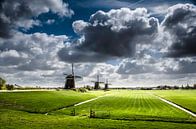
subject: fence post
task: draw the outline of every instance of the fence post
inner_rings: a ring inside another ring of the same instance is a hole
[[[90,118],[95,118],[95,113],[91,108],[90,111]]]
[[[71,110],[71,115],[74,116],[76,115],[75,108],[73,108],[72,112]]]

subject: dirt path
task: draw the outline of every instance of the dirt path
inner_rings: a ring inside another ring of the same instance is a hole
[[[174,107],[175,107],[189,114],[194,117],[196,117],[196,114],[188,110],[183,107],[176,104],[170,101],[165,99],[153,94],[153,95],[162,101],[173,106]]]
[[[104,94],[106,95],[98,96],[98,97],[87,100],[83,101],[73,105],[65,107],[59,109],[57,110],[62,110],[67,108],[70,107],[74,106],[74,107],[87,103],[98,99],[104,97],[108,95],[109,94]],[[47,115],[48,115],[49,112],[48,112],[46,113],[44,114]],[[57,111],[56,109],[55,111]],[[51,112],[51,111],[50,110],[50,112]]]
[[[109,94],[104,94],[106,95],[98,96],[98,97],[87,100],[76,104],[73,106],[78,106],[89,102],[93,101],[106,96],[107,95]]]

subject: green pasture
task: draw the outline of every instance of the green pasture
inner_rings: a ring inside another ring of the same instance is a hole
[[[89,119],[88,117],[78,116],[66,116],[60,115],[56,116],[52,115],[47,115],[30,113],[19,111],[12,110],[0,109],[0,129],[158,129],[156,128],[163,129],[194,129],[196,128],[196,124],[186,123],[163,122],[155,121],[131,121],[121,120],[101,119]]]
[[[0,108],[9,109],[20,110],[29,112],[40,113],[44,113],[61,108],[69,106],[73,106],[72,105],[85,100],[90,99],[102,94],[101,92],[93,92],[83,93],[72,91],[34,91],[30,92],[18,92],[0,93]]]
[[[195,113],[196,113],[196,90],[171,90],[163,91],[165,90],[161,90],[157,91],[152,91],[155,93],[153,94],[159,95],[159,96],[164,98],[177,104],[185,108],[190,110]]]
[[[195,90],[179,90],[153,91],[131,90],[113,90],[105,92],[106,91],[91,91],[84,93],[66,90],[68,91],[37,91],[5,93],[0,93],[0,129],[28,129],[32,128],[39,129],[39,128],[46,129],[88,129],[86,128],[95,129],[121,129],[140,128],[146,129],[165,128],[192,129],[196,128],[196,119],[188,114],[168,104],[163,102],[153,95],[155,94],[170,100],[192,110],[196,109],[195,104]],[[73,105],[99,96],[103,96],[93,101],[79,105],[74,107]],[[88,118],[93,111],[93,118]]]
[[[75,113],[75,115],[85,116],[89,116],[91,112],[92,113],[94,113],[92,117],[101,118],[119,119],[142,120],[153,120],[174,121],[189,121],[195,119],[188,114],[160,100],[149,92],[149,91],[121,90],[118,90],[110,92],[106,96],[91,102],[77,106],[73,107],[74,106],[61,110],[59,110],[53,113],[62,114],[73,114],[73,110]]]

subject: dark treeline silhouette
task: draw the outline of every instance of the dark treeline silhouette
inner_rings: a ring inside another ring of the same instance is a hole
[[[6,84],[6,80],[0,77],[0,90],[13,90],[14,89],[14,85],[10,84]]]
[[[0,77],[0,90],[4,89],[6,86],[6,80]]]
[[[111,88],[109,89],[124,89],[139,90],[165,90],[180,89],[196,89],[196,84],[194,84],[191,86],[187,84],[186,86],[181,85],[183,86],[175,86],[177,85],[172,86],[166,85],[162,85],[154,87],[133,87],[135,88],[131,87],[125,87]]]
[[[181,89],[196,89],[196,84],[190,85],[188,84],[184,86],[185,85],[179,86],[175,85],[173,86],[165,85],[161,85],[154,87],[115,87],[117,88],[113,87],[108,87],[108,85],[112,85],[108,83],[108,81],[106,81],[106,83],[104,84],[106,84],[103,88],[99,87],[100,90],[104,90],[106,91],[110,89],[122,89],[139,90],[164,90]],[[20,86],[16,84],[15,85],[11,84],[6,84],[6,80],[0,77],[0,90],[12,90],[16,89],[17,90],[25,90],[42,89],[46,89],[50,90],[51,89],[62,90],[65,88],[63,87],[46,87],[34,86],[30,86],[26,87]],[[92,90],[96,90],[94,86],[85,85],[85,86],[77,88],[72,88],[73,91],[84,92],[86,92]]]
[[[163,90],[172,89],[196,89],[196,84],[192,85],[194,86],[189,86],[188,84],[185,86],[181,85],[183,86],[166,86],[168,85],[161,86],[157,86],[157,89]]]
[[[14,89],[14,85],[10,84],[6,84],[6,89],[9,90],[13,90]]]

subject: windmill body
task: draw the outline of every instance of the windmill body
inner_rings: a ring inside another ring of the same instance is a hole
[[[65,85],[64,89],[71,89],[75,88],[75,78],[83,78],[80,76],[75,76],[74,71],[74,67],[72,62],[72,73],[70,74],[63,74],[67,76],[65,78],[66,82],[65,80]]]
[[[100,89],[100,84],[105,82],[100,82],[99,79],[99,75],[97,75],[97,81],[91,81],[94,82],[95,86],[94,84],[94,89]]]
[[[110,87],[108,86],[112,84],[108,83],[108,79],[107,78],[104,89],[106,90]]]
[[[105,89],[108,89],[108,84],[106,82],[105,87]]]
[[[99,82],[95,82],[94,90],[95,89],[100,89],[100,87]]]
[[[71,74],[69,75],[67,75],[65,79],[66,79],[65,85],[65,89],[70,89],[75,88],[75,79],[73,75]]]

